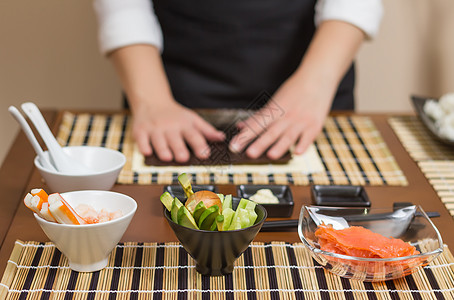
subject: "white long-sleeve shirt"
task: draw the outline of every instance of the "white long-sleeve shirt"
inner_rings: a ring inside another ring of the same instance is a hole
[[[95,0],[94,5],[99,25],[99,38],[100,50],[104,55],[116,49],[134,44],[150,44],[155,46],[162,51],[163,43],[163,38],[161,29],[150,0]],[[318,0],[315,9],[315,24],[317,25],[326,20],[338,20],[346,22],[358,27],[364,32],[369,39],[374,37],[377,33],[383,13],[383,6],[381,0]]]

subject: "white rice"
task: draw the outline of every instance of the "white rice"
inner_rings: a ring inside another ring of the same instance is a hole
[[[454,141],[454,93],[450,93],[442,96],[439,101],[431,100],[426,101],[424,105],[424,111],[429,117],[433,119],[436,126],[439,132],[440,136]]]

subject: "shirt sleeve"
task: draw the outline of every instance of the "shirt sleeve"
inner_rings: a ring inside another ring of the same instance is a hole
[[[383,13],[383,5],[381,0],[318,0],[315,9],[315,24],[318,25],[323,21],[328,20],[338,20],[347,22],[361,29],[365,33],[367,38],[370,39],[374,38],[378,32]]]
[[[104,55],[116,49],[133,44],[148,44],[156,46],[162,52],[163,42],[162,31],[154,11],[150,0],[94,0],[94,7],[98,22],[98,35],[100,50]]]

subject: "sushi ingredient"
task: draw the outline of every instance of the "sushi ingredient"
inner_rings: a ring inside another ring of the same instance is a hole
[[[321,250],[334,253],[364,258],[391,258],[409,256],[419,254],[415,247],[407,243],[400,239],[386,237],[360,226],[352,226],[344,229],[336,230],[330,225],[321,224],[318,228],[315,233],[316,236],[320,245]]]
[[[188,198],[194,194],[193,192],[191,183],[189,178],[186,173],[183,173],[178,176],[178,180],[183,189],[184,192],[187,198]]]
[[[185,204],[185,205],[189,211],[193,214],[198,203],[201,201],[203,202],[206,208],[216,205],[218,206],[221,211],[222,209],[222,203],[219,197],[216,193],[206,190],[202,190],[204,191],[199,191],[192,194],[187,200]]]
[[[170,213],[172,221],[178,224],[189,228],[213,231],[235,230],[245,228],[254,225],[257,218],[257,214],[255,210],[257,204],[246,199],[241,199],[235,212],[232,208],[232,195],[217,194],[208,190],[204,190],[193,193],[191,184],[185,173],[177,177],[184,190],[186,195],[189,195],[184,206],[176,197],[174,198],[167,191],[161,195],[160,199],[163,204]]]
[[[213,205],[205,210],[201,215],[198,221],[198,225],[199,229],[204,230],[210,230],[212,227],[213,223],[217,223],[215,221],[217,216],[220,215],[219,207],[217,205]]]
[[[199,229],[192,215],[189,211],[185,206],[181,206],[178,211],[177,216],[177,223],[182,226],[194,229]]]
[[[24,199],[24,203],[28,208],[47,221],[65,224],[71,224],[75,225],[84,224],[92,224],[106,222],[118,218],[122,216],[122,212],[118,211],[110,212],[105,209],[97,211],[92,207],[86,204],[81,204],[74,208],[67,203],[60,194],[57,193],[49,195],[42,189],[32,189],[31,192],[26,195]]]
[[[113,220],[122,216],[122,212],[118,211],[110,212],[105,209],[104,208],[99,211],[95,210],[92,206],[85,204],[79,204],[75,209],[76,213],[81,217],[84,219],[87,224],[92,224],[101,223]]]
[[[167,209],[168,210],[170,211],[172,206],[173,200],[174,198],[170,194],[169,192],[165,192],[160,196],[160,200]]]
[[[248,198],[251,200],[257,203],[264,204],[278,204],[279,202],[279,200],[273,193],[270,189],[259,189],[255,194]]]
[[[86,221],[80,216],[77,213],[63,198],[58,192],[53,194],[49,195],[48,199],[49,205],[49,209],[52,214],[59,223],[64,224],[71,224],[75,225],[86,224]]]
[[[31,192],[26,195],[24,199],[24,204],[30,209],[41,217],[48,221],[56,222],[56,221],[49,210],[48,195],[44,190],[40,189],[32,189]]]
[[[425,102],[423,109],[428,116],[434,120],[434,124],[438,131],[441,136],[450,140],[454,140],[454,93],[442,95],[438,101],[431,99]]]

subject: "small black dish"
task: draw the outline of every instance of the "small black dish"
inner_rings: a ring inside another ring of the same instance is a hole
[[[349,207],[370,207],[370,202],[364,187],[360,186],[334,185],[312,185],[311,188],[311,194],[312,198],[316,205],[321,206]]]
[[[179,200],[183,200],[187,198],[186,197],[182,188],[180,185],[168,185],[164,187],[164,192],[169,192],[173,197],[177,197]],[[194,192],[205,190],[211,191],[217,193],[217,189],[216,186],[212,185],[193,185],[192,188]]]
[[[268,204],[260,203],[267,211],[269,217],[290,217],[292,214],[294,205],[293,198],[291,191],[289,186],[283,185],[238,185],[237,188],[237,193],[238,197],[249,199],[253,195],[260,189],[270,189],[273,193],[279,200],[279,203],[273,204]]]

